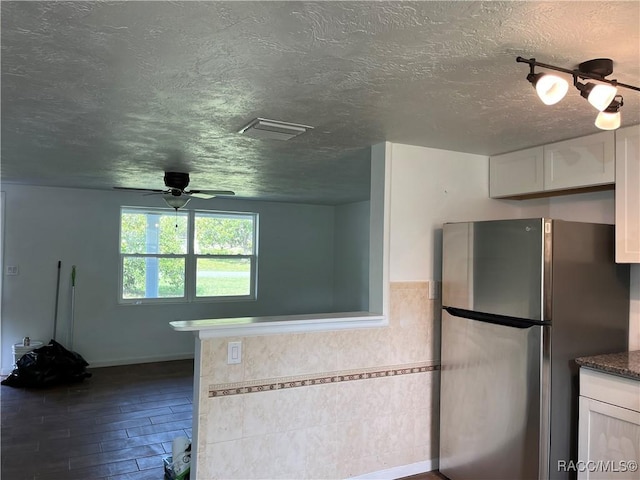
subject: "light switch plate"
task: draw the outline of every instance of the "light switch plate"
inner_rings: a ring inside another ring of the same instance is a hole
[[[236,342],[228,342],[228,351],[227,364],[240,364],[242,360],[242,342],[238,341]]]
[[[18,275],[18,266],[7,266],[6,269],[6,274],[9,275]]]

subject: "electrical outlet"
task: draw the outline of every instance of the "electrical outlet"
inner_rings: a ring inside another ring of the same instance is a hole
[[[18,275],[18,266],[7,266],[6,269],[6,274],[9,275]]]

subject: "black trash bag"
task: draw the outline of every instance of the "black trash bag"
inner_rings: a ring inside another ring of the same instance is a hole
[[[50,387],[56,385],[79,382],[91,377],[91,373],[86,372],[87,363],[82,356],[75,352],[69,351],[56,341],[52,339],[49,344],[35,349],[22,356],[16,363],[16,368],[1,384],[6,386],[33,388]]]

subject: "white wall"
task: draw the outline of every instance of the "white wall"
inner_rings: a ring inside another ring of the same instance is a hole
[[[167,324],[171,320],[237,316],[307,313],[333,311],[333,291],[334,207],[216,199],[209,201],[193,199],[188,207],[259,212],[260,218],[260,236],[258,300],[254,302],[240,302],[145,305],[118,305],[119,231],[119,210],[121,205],[165,206],[160,198],[125,192],[3,185],[6,195],[4,264],[19,266],[19,276],[4,276],[2,303],[2,368],[5,373],[12,365],[11,346],[26,336],[47,341],[51,338],[53,326],[57,262],[62,261],[57,339],[68,346],[67,326],[70,315],[70,265],[77,265],[74,350],[83,355],[93,366],[188,357],[193,355],[194,343],[191,335],[173,332]]]
[[[447,222],[543,216],[546,209],[546,201],[527,204],[517,201],[494,200],[489,198],[488,185],[488,157],[477,155],[398,144],[391,144],[391,196],[390,255],[393,260],[390,266],[390,281],[424,281],[441,278],[441,247],[442,223]]]
[[[335,208],[334,263],[334,307],[336,311],[367,311],[369,307],[369,246],[370,204],[369,200],[337,206]]]

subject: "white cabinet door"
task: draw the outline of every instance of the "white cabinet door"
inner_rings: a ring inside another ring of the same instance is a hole
[[[616,131],[616,188],[615,199],[616,217],[615,221],[616,227],[616,261],[620,263],[640,263],[640,125],[620,129]]]
[[[495,198],[523,195],[542,191],[544,187],[543,182],[543,146],[528,149],[490,157],[490,197]]]
[[[544,190],[549,191],[610,184],[615,183],[615,135],[613,131],[606,131],[596,134],[551,144],[544,147]]]
[[[625,479],[636,480],[640,477],[636,467],[640,461],[640,412],[623,408],[586,397],[579,396],[579,429],[578,462],[575,466],[578,473],[578,480],[621,480]]]

